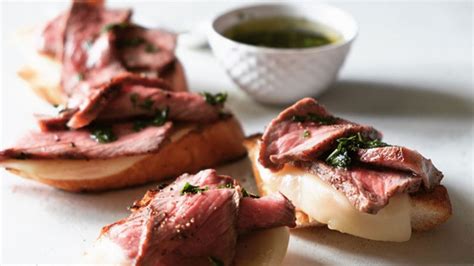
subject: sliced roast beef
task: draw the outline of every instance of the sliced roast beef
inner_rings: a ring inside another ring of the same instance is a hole
[[[292,162],[296,166],[302,168],[316,175],[336,189],[344,193],[352,205],[356,207],[359,211],[376,214],[381,209],[389,203],[389,199],[393,196],[400,193],[409,193],[417,191],[422,183],[420,178],[406,172],[390,170],[376,170],[358,166],[354,166],[348,169],[332,167],[321,161],[314,161],[312,162]]]
[[[288,200],[281,196],[263,199],[242,199],[241,189],[238,183],[227,176],[220,176],[213,170],[204,170],[195,175],[183,175],[170,185],[161,190],[148,192],[142,200],[135,204],[132,208],[133,213],[127,218],[103,228],[102,237],[106,236],[123,248],[134,265],[209,265],[209,257],[226,265],[232,265],[237,241],[239,224],[246,224],[245,228],[249,230],[256,227],[265,228],[288,225],[295,226],[294,208]],[[257,213],[272,213],[271,216],[248,215],[253,210]],[[245,222],[239,220],[244,218],[249,220]]]
[[[82,75],[86,73],[86,63],[88,59],[88,47],[100,34],[104,26],[117,23],[125,23],[129,21],[131,14],[131,10],[106,10],[102,5],[95,2],[81,1],[74,1],[69,13],[66,23],[63,54],[61,84],[64,91],[70,95],[73,91],[75,86],[83,79]]]
[[[119,51],[119,55],[126,68],[132,70],[148,70],[161,72],[175,60],[174,50],[176,45],[176,36],[173,34],[162,30],[154,29],[148,29],[134,25],[115,29],[117,36],[116,46]]]
[[[138,85],[131,85],[125,87],[119,96],[113,99],[107,106],[98,116],[98,120],[121,119],[132,117],[147,116],[151,117],[155,115],[157,110],[163,110],[167,108],[169,110],[168,117],[170,120],[188,122],[211,122],[218,119],[221,110],[220,106],[208,104],[203,96],[196,93],[184,92],[176,92],[160,90]]]
[[[385,167],[393,169],[397,169],[406,171],[410,171],[422,178],[425,188],[430,189],[439,183],[443,177],[443,175],[433,164],[430,160],[425,158],[418,152],[404,147],[396,146],[391,146],[387,147],[383,147],[368,149],[359,149],[357,153],[357,159],[361,162]]]
[[[169,90],[170,88],[167,82],[158,78],[151,79],[133,74],[128,73],[124,74],[118,75],[102,85],[95,88],[86,87],[83,89],[77,91],[69,100],[67,106],[69,110],[65,113],[60,113],[57,117],[37,116],[37,120],[40,128],[44,131],[66,128],[66,124],[73,128],[80,128],[89,125],[100,114],[113,98],[118,96],[124,87],[131,85],[141,85],[153,88],[159,88],[165,90]],[[119,113],[123,111],[120,109]]]
[[[39,52],[46,54],[57,59],[58,60],[62,60],[63,49],[64,41],[64,36],[66,25],[67,20],[70,12],[64,12],[52,20],[47,23],[42,30],[40,38],[40,42],[38,48]]]
[[[246,232],[257,229],[282,226],[287,226],[292,227],[296,226],[295,221],[295,212],[294,207],[287,198],[280,193],[271,194],[271,195],[259,198],[247,197],[241,199],[240,203],[238,223],[237,224],[239,233]]]
[[[132,123],[116,124],[110,127],[100,127],[70,131],[69,130],[48,132],[31,132],[18,141],[18,144],[13,148],[0,151],[0,161],[11,159],[106,159],[124,156],[138,155],[156,152],[164,143],[172,132],[172,123],[168,122],[160,127],[150,126],[138,132],[135,131]],[[95,135],[97,139],[92,139]],[[100,141],[107,143],[98,143]]]
[[[59,128],[66,128],[66,125],[70,128],[76,129],[84,127],[95,121],[116,120],[121,120],[139,117],[156,117],[157,111],[168,110],[167,118],[174,121],[191,122],[212,122],[218,119],[222,109],[222,105],[212,105],[207,102],[203,96],[195,93],[166,91],[160,88],[168,89],[167,83],[159,79],[150,79],[134,76],[127,75],[114,79],[110,82],[96,89],[90,90],[87,96],[83,98],[78,108],[66,114],[61,113],[56,117],[39,117],[38,122],[43,130],[53,130]]]
[[[281,169],[284,163],[295,160],[310,161],[315,159],[332,148],[338,138],[345,137],[357,133],[361,133],[365,138],[372,139],[376,139],[381,138],[381,133],[369,126],[359,125],[333,116],[329,113],[315,100],[311,98],[305,98],[285,110],[275,119],[270,124],[267,128],[262,138],[259,158],[259,162],[264,166],[273,170]]]

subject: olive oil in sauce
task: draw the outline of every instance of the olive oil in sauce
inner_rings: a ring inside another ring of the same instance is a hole
[[[251,45],[275,48],[308,48],[326,45],[339,41],[341,38],[340,34],[324,25],[310,21],[304,18],[288,17],[282,15],[277,17],[271,17],[256,19],[251,19],[238,24],[224,32],[224,36],[238,42]]]

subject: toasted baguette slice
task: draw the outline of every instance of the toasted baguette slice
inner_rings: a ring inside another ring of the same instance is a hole
[[[281,265],[286,253],[289,241],[289,230],[284,226],[275,228],[257,231],[246,234],[239,237],[237,242],[236,253],[234,260],[234,265],[239,266],[253,266],[276,265]],[[101,236],[90,250],[85,253],[84,259],[84,263],[96,265],[102,265],[106,264],[117,265],[131,265],[133,264],[126,256],[120,247],[105,236]]]
[[[25,29],[17,33],[16,41],[19,45],[26,60],[27,64],[19,69],[17,73],[33,90],[39,97],[52,104],[58,105],[66,103],[67,99],[60,86],[61,72],[61,63],[54,58],[37,52],[35,45],[37,41],[35,37],[38,31],[36,27],[31,29]],[[169,82],[174,91],[187,91],[188,89],[184,69],[180,61],[177,59],[172,68],[164,72],[161,77]]]
[[[171,141],[164,144],[162,148],[156,153],[141,155],[100,160],[18,160],[14,159],[3,161],[0,165],[15,174],[41,182],[60,189],[76,192],[87,191],[99,191],[120,188],[161,180],[179,175],[186,172],[192,173],[204,168],[212,167],[234,159],[240,158],[245,155],[246,151],[242,144],[244,137],[242,129],[238,121],[233,117],[229,117],[210,124],[200,125],[193,124],[181,127],[171,135]]]
[[[439,185],[429,192],[419,192],[409,195],[410,217],[411,226],[414,231],[426,231],[432,229],[446,221],[452,215],[452,210],[449,196],[445,187],[441,185]],[[258,163],[257,158],[260,135],[255,135],[247,138],[244,142],[250,158],[258,190],[261,195],[265,195],[271,191],[265,183],[264,183],[257,166]],[[297,210],[296,214],[297,220],[297,227],[321,226],[324,225],[313,219],[301,210]]]

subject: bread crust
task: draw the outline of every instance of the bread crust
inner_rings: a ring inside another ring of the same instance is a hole
[[[175,141],[166,143],[157,153],[147,155],[142,159],[123,171],[109,176],[95,179],[74,180],[62,179],[64,180],[42,178],[31,176],[17,169],[6,169],[16,174],[28,178],[34,179],[38,181],[63,190],[74,192],[99,191],[122,188],[175,177],[184,173],[193,173],[205,168],[213,167],[220,164],[243,157],[247,153],[242,144],[244,138],[244,134],[240,124],[234,117],[229,117],[213,123],[199,126],[187,133],[182,137]]]
[[[416,231],[426,231],[431,230],[448,220],[452,213],[452,209],[447,189],[442,185],[438,185],[431,191],[420,191],[409,195],[410,197],[411,211],[410,214],[412,230]],[[266,189],[258,170],[256,166],[257,161],[255,149],[258,149],[258,142],[261,138],[261,134],[256,134],[246,138],[244,141],[244,145],[247,149],[248,155],[251,161],[254,175],[258,190],[260,195],[266,195],[269,193]],[[314,220],[301,210],[296,210],[297,228],[317,226],[322,226],[322,224]]]

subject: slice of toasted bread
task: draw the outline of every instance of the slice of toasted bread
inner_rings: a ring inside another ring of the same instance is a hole
[[[66,104],[67,98],[60,87],[61,73],[61,63],[54,58],[37,52],[35,45],[37,41],[34,37],[39,33],[37,28],[25,29],[19,32],[16,37],[18,43],[27,63],[16,72],[33,90],[39,97],[54,105]],[[162,73],[161,77],[169,82],[174,91],[187,91],[188,89],[184,69],[180,61],[177,59],[171,68]]]
[[[156,153],[102,160],[8,160],[0,163],[4,167],[15,174],[41,182],[60,189],[76,192],[87,191],[97,191],[121,188],[174,177],[186,172],[195,172],[204,168],[212,167],[234,159],[240,158],[245,155],[246,151],[242,144],[244,137],[242,129],[238,121],[233,117],[229,117],[210,124],[200,125],[190,125],[182,127],[171,137],[171,141],[164,144],[162,148]]]
[[[446,221],[452,215],[452,210],[449,196],[445,187],[441,185],[439,185],[429,192],[419,192],[409,195],[410,202],[411,206],[410,215],[412,229],[415,231],[426,231],[432,229]],[[244,145],[247,149],[250,160],[251,160],[256,183],[260,195],[265,195],[270,193],[262,179],[256,165],[258,162],[257,157],[258,142],[262,135],[258,134],[249,137],[244,141]],[[297,220],[297,227],[321,226],[322,224],[313,219],[301,210],[297,210],[296,214]]]

